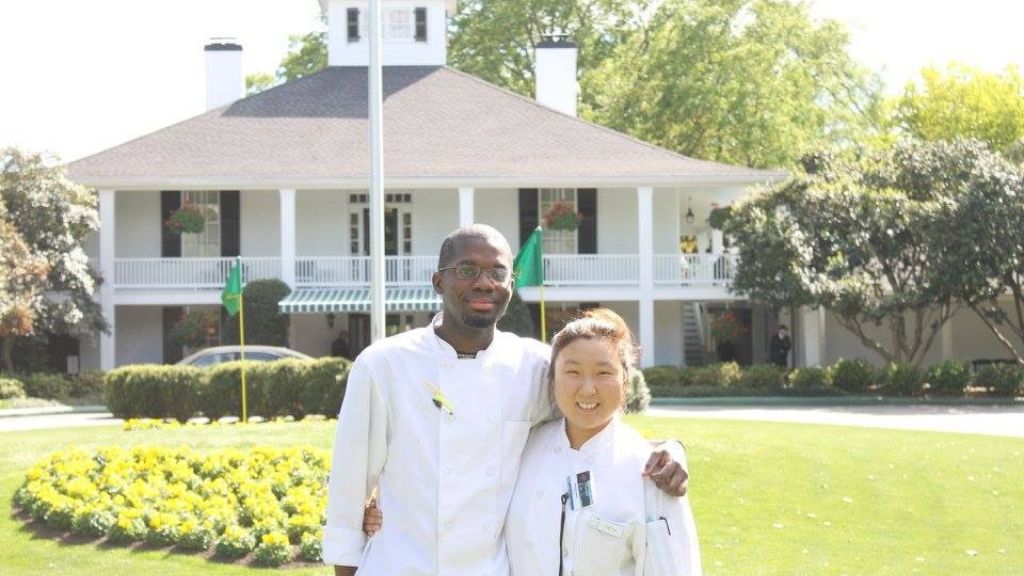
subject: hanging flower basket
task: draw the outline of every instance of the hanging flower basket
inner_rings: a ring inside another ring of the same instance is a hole
[[[168,219],[165,223],[166,228],[171,231],[179,234],[186,233],[199,233],[203,231],[205,227],[205,218],[202,209],[190,203],[183,203],[177,210],[173,211]]]
[[[735,312],[731,311],[724,311],[712,317],[710,324],[710,332],[715,341],[720,344],[725,343],[735,343],[741,335],[745,333],[746,329],[741,323]]]
[[[574,231],[579,227],[580,216],[568,203],[562,202],[557,202],[544,214],[543,219],[545,226],[548,230],[557,230]]]
[[[170,334],[172,341],[181,346],[192,348],[199,348],[207,345],[208,341],[216,336],[219,329],[220,315],[218,311],[210,310],[193,311],[183,316],[172,328]]]

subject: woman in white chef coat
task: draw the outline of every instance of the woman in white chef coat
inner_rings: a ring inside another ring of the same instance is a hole
[[[533,429],[526,447],[505,526],[505,531],[513,576],[575,575],[580,576],[700,576],[701,566],[695,526],[688,500],[667,495],[641,474],[650,454],[650,443],[621,421],[628,376],[636,367],[636,348],[629,330],[622,318],[607,309],[596,309],[566,325],[552,340],[552,360],[548,378],[556,401],[564,417]]]

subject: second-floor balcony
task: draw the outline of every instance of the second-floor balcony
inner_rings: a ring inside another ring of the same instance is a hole
[[[177,289],[220,290],[236,258],[120,258],[115,261],[114,288],[121,290],[172,290]],[[551,254],[544,256],[545,285],[555,287],[592,287],[639,286],[640,258],[635,254]],[[738,260],[735,254],[660,254],[653,257],[653,282],[657,287],[726,286],[733,280]],[[296,257],[294,277],[296,287],[326,287],[365,286],[370,284],[370,258],[365,256],[345,256],[341,257]],[[436,267],[436,256],[389,256],[385,258],[386,283],[395,286],[424,286],[431,284],[431,276]],[[242,273],[244,282],[262,279],[282,278],[282,259],[277,257],[242,257]]]

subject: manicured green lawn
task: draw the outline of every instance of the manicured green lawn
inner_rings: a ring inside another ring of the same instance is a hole
[[[1024,440],[968,435],[861,429],[810,425],[648,418],[635,418],[629,420],[652,436],[680,438],[687,444],[692,477],[691,494],[704,554],[705,573],[710,576],[805,575],[961,575],[1024,576]],[[306,444],[330,448],[333,423],[309,424],[264,424],[246,427],[123,432],[118,427],[70,429],[0,434],[0,502],[8,511],[0,516],[0,575],[77,573],[109,576],[151,574],[248,574],[257,569],[223,564],[161,550],[134,551],[116,547],[63,543],[35,535],[10,514],[10,499],[30,464],[50,451],[72,445],[88,449],[104,445],[187,444],[201,450],[231,446]],[[288,574],[331,574],[322,566],[289,570]]]

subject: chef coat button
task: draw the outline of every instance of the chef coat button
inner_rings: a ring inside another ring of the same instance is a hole
[[[532,550],[534,546],[533,547],[533,543],[528,541],[526,544],[526,547],[528,550]]]
[[[561,449],[562,450],[560,446],[558,446],[554,448],[554,452],[557,453],[561,453]]]
[[[491,477],[495,475],[495,470],[494,466],[489,466],[486,471],[487,475],[487,476]]]
[[[444,530],[446,531],[450,531],[452,528],[452,522],[446,522],[444,525]]]
[[[567,547],[564,547],[562,550],[562,556],[564,557],[568,557],[569,555],[569,551]]]
[[[538,490],[536,493],[536,498],[538,499],[542,499],[544,494],[545,493],[541,490]]]
[[[454,471],[452,467],[449,466],[444,468],[444,474],[447,476],[452,476]]]

